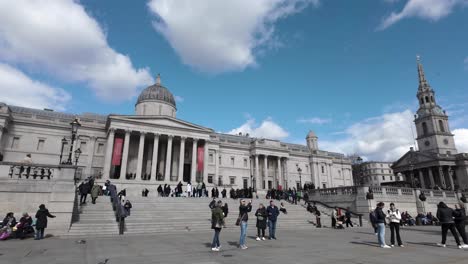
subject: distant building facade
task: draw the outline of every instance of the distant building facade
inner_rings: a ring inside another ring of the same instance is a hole
[[[449,125],[449,118],[445,110],[437,104],[435,93],[425,78],[423,67],[418,58],[417,66],[419,81],[417,96],[419,107],[414,120],[417,132],[417,139],[418,150],[411,149],[397,161],[393,164],[392,168],[397,176],[400,173],[404,175],[406,180],[411,186],[425,188],[439,188],[452,190],[457,189],[468,189],[468,153],[458,153],[454,140],[454,136],[451,132]]]
[[[74,146],[82,151],[78,164],[79,168],[78,175],[82,177],[93,176],[103,179],[110,179],[126,188],[141,190],[142,186],[165,184],[175,185],[179,182],[204,182],[208,187],[219,186],[238,188],[253,187],[258,190],[265,190],[273,188],[291,188],[308,183],[323,188],[346,186],[353,185],[351,161],[342,154],[319,150],[318,145],[318,137],[311,131],[306,137],[307,146],[260,138],[254,138],[247,135],[233,135],[218,133],[211,129],[184,121],[176,118],[176,103],[170,91],[162,85],[158,76],[157,82],[142,91],[135,106],[135,115],[111,115],[84,114],[78,115],[20,107],[0,103],[0,151],[4,161],[21,161],[27,153],[31,153],[33,162],[45,164],[57,164],[63,147],[63,160],[68,159],[70,146],[70,122],[78,118],[81,124]]]
[[[391,167],[392,163],[390,162],[369,161],[365,162],[359,164],[353,165],[353,172],[358,173],[359,182],[364,186],[381,186],[382,183],[387,183],[399,181],[404,180],[403,177],[395,176]]]

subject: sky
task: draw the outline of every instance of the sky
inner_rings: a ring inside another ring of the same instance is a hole
[[[70,113],[133,114],[136,100],[142,90],[153,83],[157,74],[161,74],[161,83],[174,94],[177,104],[177,118],[211,128],[218,132],[237,134],[241,133],[305,145],[305,138],[310,129],[318,135],[320,149],[360,155],[368,160],[395,161],[414,144],[413,116],[418,107],[416,96],[418,86],[416,56],[420,55],[428,81],[436,93],[436,101],[450,114],[450,124],[459,151],[468,151],[468,0],[222,0],[135,0],[131,1],[117,0],[0,0],[0,102],[39,109],[47,108]]]

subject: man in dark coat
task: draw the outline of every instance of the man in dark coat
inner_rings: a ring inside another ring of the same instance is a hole
[[[45,228],[47,228],[48,217],[53,218],[55,218],[55,216],[50,214],[48,210],[45,206],[44,204],[41,204],[35,216],[37,220],[36,221],[36,235],[35,240],[39,240],[44,238],[44,232]]]
[[[226,198],[226,194],[227,192],[225,188],[221,191],[222,197],[222,198]]]
[[[79,188],[80,196],[80,205],[82,204],[86,204],[86,199],[89,192],[90,194],[90,189],[89,182],[85,181],[80,184],[78,188]]]
[[[277,206],[273,204],[275,203],[271,199],[270,204],[267,209],[268,220],[269,234],[270,239],[277,239],[275,234],[276,228],[277,218],[279,214],[279,210]]]
[[[440,202],[438,205],[437,216],[441,224],[442,234],[442,240],[440,244],[437,246],[446,247],[446,239],[448,231],[449,230],[450,230],[455,239],[456,243],[459,248],[462,248],[455,226],[453,217],[454,218],[455,214],[452,208],[449,208],[444,202]]]

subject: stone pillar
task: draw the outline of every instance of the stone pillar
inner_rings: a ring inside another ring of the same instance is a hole
[[[335,187],[333,185],[333,164],[329,164],[328,174],[327,178],[328,182],[328,184],[327,188],[331,188]]]
[[[429,177],[431,184],[432,189],[435,185],[434,177],[433,176],[432,170],[429,166],[428,171]]]
[[[278,175],[277,180],[276,178],[275,183],[276,189],[278,189],[278,185],[283,185],[281,184],[282,174],[281,157],[277,157]]]
[[[184,161],[185,145],[185,137],[181,137],[180,145],[179,162],[179,166],[178,171],[179,179],[177,180],[182,181],[183,179]]]
[[[449,166],[448,169],[449,183],[452,191],[453,190],[454,192],[455,188],[453,179],[453,175],[455,171],[452,167]]]
[[[155,180],[157,180],[157,169],[158,157],[159,139],[159,134],[154,134],[153,152],[152,156],[151,171],[151,176],[154,177]]]
[[[164,175],[166,182],[167,180],[171,181],[171,172],[172,154],[172,146],[173,136],[169,134],[168,139],[166,155],[165,171],[165,175]]]
[[[3,133],[4,127],[3,126],[0,126],[0,152],[2,149],[2,145],[3,147],[2,140]]]
[[[138,152],[137,163],[136,179],[137,181],[141,181],[142,180],[141,173],[142,175],[143,159],[145,136],[145,132],[140,132],[140,136]]]
[[[109,134],[107,140],[106,147],[106,151],[104,164],[103,175],[103,179],[106,180],[110,178],[110,172],[112,156],[115,133],[115,129],[114,128],[110,128],[109,130]]]
[[[125,131],[125,136],[123,149],[122,158],[121,168],[120,175],[120,180],[125,180],[126,178],[127,168],[128,160],[128,156],[130,140],[130,131],[128,130]]]
[[[209,152],[208,146],[208,142],[209,141],[205,140],[204,147],[204,159],[203,166],[203,181],[209,182],[208,181],[208,161],[209,155],[208,150]],[[218,179],[213,179],[213,183],[218,182]]]
[[[268,168],[267,170],[268,166],[267,164],[268,160],[268,156],[266,154],[264,157],[264,171],[263,178],[264,186],[265,186],[264,188],[265,190],[268,189],[267,178],[268,180]]]
[[[196,175],[197,157],[197,153],[198,141],[197,139],[193,139],[192,155],[191,172],[191,181],[195,181],[196,183]]]
[[[214,157],[215,167],[215,176],[218,180],[219,183],[219,176],[220,178],[219,171],[219,150],[216,150],[215,153]],[[223,185],[224,183],[224,178],[223,180]]]
[[[97,140],[97,137],[93,136],[91,136],[89,141],[90,143],[87,150],[88,157],[87,162],[86,172],[88,176],[97,176],[95,175],[91,175],[92,171],[92,167],[94,156],[95,144]],[[1,143],[1,138],[0,141]],[[0,149],[1,151],[1,147]]]
[[[288,161],[287,157],[284,161],[285,165],[284,163],[285,173],[284,172],[283,186],[284,184],[283,189],[284,189],[288,188],[288,184],[287,183],[289,179],[288,168]]]
[[[425,184],[424,175],[422,170],[418,170],[419,174],[419,179],[421,187],[422,188],[427,189],[427,186]]]
[[[255,189],[257,190],[261,188],[260,183],[261,178],[259,174],[259,156],[257,153],[255,156],[255,177],[256,181],[255,179],[256,184]]]

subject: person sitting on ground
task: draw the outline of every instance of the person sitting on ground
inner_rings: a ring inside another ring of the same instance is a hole
[[[0,240],[5,240],[9,238],[12,234],[13,232],[13,228],[17,223],[13,212],[8,212],[2,223],[2,227],[0,229]]]
[[[29,215],[29,214],[25,212],[19,222],[16,226],[17,230],[16,233],[16,237],[20,239],[24,239],[25,238],[27,234],[34,233],[34,228],[33,230],[32,223],[33,223],[32,219]]]
[[[280,210],[283,214],[287,214],[287,211],[285,207],[283,202],[281,202],[280,205]]]

